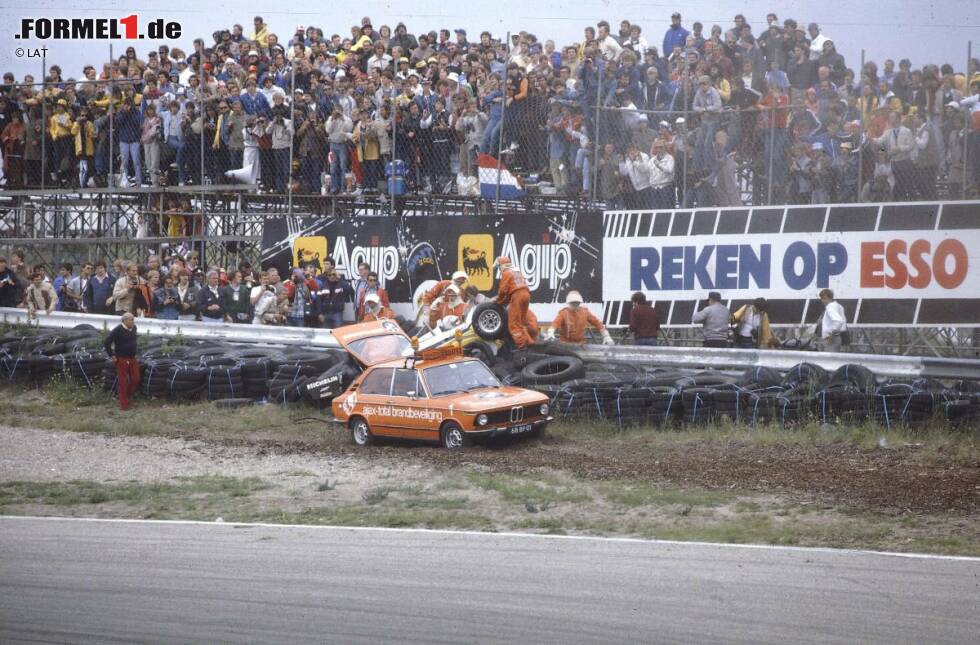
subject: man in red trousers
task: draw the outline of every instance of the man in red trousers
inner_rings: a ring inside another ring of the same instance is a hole
[[[136,357],[138,335],[133,314],[128,312],[123,314],[120,325],[116,326],[109,334],[104,343],[105,350],[116,365],[117,371],[117,386],[121,410],[129,410],[129,398],[137,389],[140,383],[140,367]]]

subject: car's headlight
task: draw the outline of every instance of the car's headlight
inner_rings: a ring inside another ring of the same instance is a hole
[[[550,409],[548,404],[542,404],[539,409],[541,415],[546,415],[548,414]]]
[[[485,414],[481,414],[476,417],[476,424],[480,426],[485,426],[488,422],[488,416]]]

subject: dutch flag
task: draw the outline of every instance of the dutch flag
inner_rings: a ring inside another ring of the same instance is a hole
[[[481,196],[485,199],[495,199],[497,195],[498,169],[497,160],[494,156],[482,153],[478,155],[479,177]],[[522,180],[511,173],[505,165],[501,164],[499,175],[500,190],[499,195],[501,199],[510,200],[516,199],[526,196]]]

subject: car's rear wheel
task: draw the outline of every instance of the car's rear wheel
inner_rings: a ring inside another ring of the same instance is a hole
[[[457,450],[471,445],[471,440],[457,423],[453,422],[449,422],[443,426],[441,434],[441,442],[444,448],[448,450]]]
[[[366,420],[361,417],[355,417],[350,424],[352,439],[355,444],[362,447],[371,445],[374,441],[374,437]]]

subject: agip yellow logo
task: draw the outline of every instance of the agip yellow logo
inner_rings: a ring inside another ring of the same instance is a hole
[[[464,234],[459,237],[457,251],[457,269],[466,272],[469,283],[475,286],[481,291],[491,291],[494,285],[492,266],[494,254],[494,237],[489,234]]]
[[[314,275],[321,275],[323,268],[323,263],[327,256],[328,244],[327,238],[323,236],[311,236],[309,237],[299,237],[294,240],[293,247],[293,267],[300,268],[305,268],[309,266],[313,268]]]

